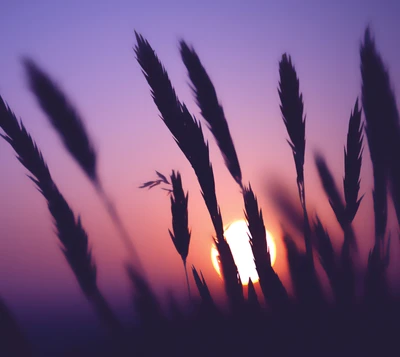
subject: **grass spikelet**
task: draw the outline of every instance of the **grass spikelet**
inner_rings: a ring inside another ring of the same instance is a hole
[[[260,303],[259,303],[256,291],[253,283],[251,279],[252,278],[249,278],[248,285],[248,303],[252,311],[257,312],[259,312],[261,309]]]
[[[299,80],[295,68],[292,63],[290,55],[283,54],[279,66],[280,81],[278,91],[281,103],[280,107],[283,120],[289,136],[288,142],[292,150],[297,174],[297,183],[300,201],[302,206],[304,217],[304,235],[307,259],[313,267],[313,259],[311,241],[311,231],[306,207],[304,175],[305,142],[305,124],[306,118],[303,113],[304,107],[302,94],[300,93]]]
[[[181,104],[177,97],[167,74],[151,46],[142,36],[136,33],[137,44],[135,48],[136,56],[151,90],[153,99],[161,114],[161,118],[172,134],[177,144],[192,166],[198,179],[202,192],[203,197],[212,220],[216,234],[215,242],[219,253],[226,291],[233,309],[240,309],[244,302],[243,291],[238,272],[230,249],[223,235],[223,227],[222,218],[216,197],[214,176],[209,157],[209,148],[204,139],[201,126],[191,115],[184,104]]]
[[[343,182],[345,197],[345,204],[325,160],[320,154],[316,155],[315,159],[321,181],[331,206],[344,233],[344,241],[341,253],[340,262],[334,271],[328,273],[327,266],[323,265],[329,277],[338,302],[347,304],[353,302],[355,287],[355,277],[354,266],[351,255],[350,246],[357,250],[357,244],[355,235],[352,226],[352,222],[358,210],[361,201],[363,197],[358,198],[360,186],[360,175],[362,159],[362,145],[363,141],[361,117],[361,109],[358,108],[358,98],[350,117],[347,138],[347,149],[344,150],[344,161],[345,173]],[[317,222],[316,227],[317,235],[321,241],[324,236],[322,228]]]
[[[374,170],[375,194],[380,196],[387,193],[383,191],[384,181],[390,180],[393,199],[396,210],[398,220],[400,223],[400,164],[398,158],[398,154],[400,151],[400,138],[399,115],[394,93],[391,87],[389,74],[377,49],[373,37],[369,28],[367,28],[364,35],[364,39],[360,48],[362,87],[362,101],[366,122],[365,126],[371,158]],[[382,206],[387,204],[384,199],[377,197],[377,209],[379,210],[378,217],[383,220],[383,213],[386,209]],[[383,221],[376,223],[378,227],[377,235],[383,240],[385,225]]]
[[[278,90],[281,102],[280,108],[282,113],[282,117],[290,139],[289,144],[292,149],[295,163],[296,164],[297,180],[299,183],[304,182],[304,168],[305,146],[305,116],[303,117],[304,104],[302,95],[299,88],[299,80],[297,76],[296,71],[291,61],[291,57],[284,53],[279,64],[280,81]]]
[[[195,282],[201,298],[204,305],[208,307],[214,307],[214,302],[210,293],[202,272],[200,270],[201,278],[194,266],[192,266],[192,271]]]
[[[373,197],[375,220],[375,244],[369,255],[365,284],[365,291],[368,301],[375,303],[382,303],[383,293],[387,291],[384,258],[383,250],[388,216],[387,189],[387,182],[392,178],[393,199],[398,219],[400,223],[399,195],[400,191],[397,174],[400,173],[397,156],[399,151],[398,120],[398,113],[393,93],[391,89],[389,75],[377,50],[369,28],[367,28],[364,35],[364,39],[360,47],[362,87],[362,100],[365,117],[365,129],[373,168],[374,184]]]
[[[242,187],[242,177],[241,170],[238,159],[223,108],[220,104],[217,97],[216,91],[213,84],[194,49],[190,47],[182,40],[180,43],[180,51],[182,59],[187,69],[192,85],[191,87],[202,115],[208,124],[209,128],[214,136],[224,158],[226,166],[237,183]]]
[[[88,244],[88,239],[86,233],[83,229],[79,218],[76,220],[70,208],[54,183],[47,166],[44,161],[41,153],[26,130],[22,123],[18,123],[17,118],[0,97],[0,125],[6,135],[1,135],[13,148],[17,155],[18,159],[21,163],[31,174],[30,178],[36,185],[39,190],[46,199],[57,229],[57,234],[62,244],[62,250],[68,262],[75,273],[82,289],[86,292],[90,292],[95,289],[96,271]]]
[[[343,181],[344,190],[346,205],[346,217],[349,222],[352,222],[357,212],[363,196],[358,198],[360,187],[360,177],[362,160],[363,146],[363,126],[361,122],[361,108],[358,107],[358,99],[357,99],[350,117],[347,138],[347,147],[344,152],[345,174]]]
[[[138,255],[129,235],[124,226],[113,203],[104,190],[97,172],[97,156],[93,145],[83,121],[81,117],[68,98],[47,74],[42,70],[30,59],[25,59],[24,63],[27,74],[29,85],[51,124],[60,137],[65,147],[70,154],[89,178],[103,202],[126,247],[133,257],[136,265],[141,268],[141,263]]]
[[[57,235],[61,244],[61,249],[79,284],[86,297],[90,300],[100,316],[107,325],[115,332],[121,329],[119,322],[102,296],[97,286],[96,277],[96,267],[93,261],[91,250],[89,247],[87,234],[83,228],[79,217],[76,219],[71,209],[53,181],[49,170],[45,162],[41,153],[22,123],[19,123],[14,114],[0,96],[0,126],[6,134],[1,136],[11,145],[17,155],[18,159],[24,167],[28,170],[30,174],[29,178],[34,182],[38,189],[47,201],[48,208],[53,218],[56,229]]]
[[[373,165],[374,185],[375,234],[378,245],[376,254],[380,255],[381,245],[385,235],[387,218],[387,182],[389,170],[388,156],[390,149],[391,132],[394,128],[394,122],[393,114],[394,109],[390,99],[392,95],[389,84],[389,79],[381,59],[377,51],[369,28],[367,28],[364,36],[364,40],[360,48],[362,87],[362,101],[366,121],[365,128],[371,159]]]
[[[273,305],[283,305],[287,300],[286,290],[271,266],[271,263],[266,241],[266,233],[261,210],[259,212],[257,201],[251,187],[247,188],[243,186],[240,166],[236,151],[222,107],[219,103],[215,89],[207,73],[194,49],[189,47],[183,40],[180,44],[181,56],[189,73],[189,77],[192,83],[192,89],[201,112],[209,127],[219,147],[228,169],[234,179],[238,184],[242,191],[245,208],[245,212],[246,218],[250,232],[250,241],[263,293],[267,302]]]
[[[190,298],[190,287],[187,270],[186,261],[188,256],[191,233],[188,227],[188,193],[185,195],[183,190],[181,176],[179,172],[175,173],[173,170],[171,175],[172,193],[170,198],[171,202],[172,222],[173,232],[169,231],[170,236],[177,251],[181,257],[183,262],[186,278],[189,296]]]
[[[35,95],[41,107],[46,114],[51,124],[60,136],[64,145],[77,162],[78,162],[82,169],[92,181],[98,181],[96,160],[97,162],[97,156],[92,143],[88,136],[84,123],[80,115],[61,90],[49,77],[46,73],[42,70],[30,59],[24,59],[24,64],[28,79],[30,88]]]
[[[285,288],[277,275],[271,265],[271,260],[266,238],[266,231],[263,219],[262,210],[258,208],[258,203],[250,185],[247,187],[243,187],[243,195],[245,203],[245,214],[250,234],[249,237],[252,250],[257,271],[259,277],[260,285],[267,303],[275,308],[284,306],[288,301],[287,293]]]

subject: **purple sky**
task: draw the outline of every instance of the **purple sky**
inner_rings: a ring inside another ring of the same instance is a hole
[[[278,93],[278,63],[283,51],[291,54],[300,78],[307,116],[306,182],[311,212],[317,210],[332,232],[340,232],[315,176],[313,150],[322,149],[340,186],[343,169],[343,151],[350,112],[360,91],[359,46],[366,25],[371,24],[379,48],[389,68],[394,88],[400,88],[400,51],[398,42],[400,1],[133,1],[114,1],[104,5],[102,1],[31,1],[3,0],[0,15],[0,93],[31,133],[41,149],[57,184],[76,213],[81,214],[84,226],[88,232],[99,271],[100,287],[115,306],[129,305],[129,287],[122,265],[126,256],[109,219],[86,178],[66,153],[28,89],[20,59],[28,55],[57,80],[79,109],[95,141],[100,159],[100,174],[135,241],[147,268],[160,293],[167,289],[184,294],[185,288],[181,262],[172,245],[167,230],[171,224],[169,200],[161,190],[143,191],[136,188],[143,182],[154,178],[155,168],[167,175],[175,168],[182,172],[184,188],[190,192],[189,217],[193,233],[189,261],[204,272],[213,291],[222,291],[220,280],[212,267],[209,255],[213,231],[192,170],[161,121],[133,52],[135,29],[148,39],[166,68],[180,98],[199,119],[200,114],[192,98],[185,69],[179,57],[178,40],[183,38],[194,46],[213,81],[229,122],[246,182],[250,180],[263,208],[267,226],[278,239],[277,270],[287,284],[285,254],[279,241],[280,225],[267,194],[267,182],[279,178],[296,194],[294,164],[279,110]],[[67,310],[86,303],[59,250],[44,200],[25,176],[25,172],[6,143],[0,140],[0,293],[23,318],[24,311],[59,306]],[[204,130],[210,143],[218,196],[225,224],[243,217],[243,206],[238,188],[230,177],[210,133]],[[372,239],[371,190],[371,172],[368,154],[365,150],[361,191],[366,195],[355,223],[357,232],[365,239],[362,245],[363,265]],[[393,261],[393,269],[400,266]]]

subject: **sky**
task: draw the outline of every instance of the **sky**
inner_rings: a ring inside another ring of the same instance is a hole
[[[286,141],[287,135],[280,114],[277,89],[279,59],[285,51],[291,55],[300,79],[307,114],[306,185],[308,205],[312,218],[317,212],[340,245],[340,231],[317,179],[313,156],[316,149],[324,153],[340,187],[343,174],[343,152],[350,113],[360,92],[359,47],[365,27],[369,24],[374,32],[378,47],[389,69],[394,89],[400,87],[400,52],[396,34],[400,33],[399,1],[149,1],[34,1],[3,0],[0,16],[0,94],[22,120],[42,151],[55,181],[76,214],[80,215],[88,235],[97,265],[100,288],[116,309],[130,306],[130,287],[123,267],[128,257],[104,208],[86,177],[65,151],[28,88],[21,60],[24,56],[32,58],[56,80],[79,110],[95,143],[99,158],[100,177],[132,237],[156,292],[162,297],[171,292],[179,299],[186,300],[186,289],[182,263],[171,242],[168,231],[171,227],[170,204],[165,191],[137,189],[141,183],[155,178],[155,169],[168,176],[173,169],[181,171],[184,189],[189,191],[189,222],[192,234],[188,263],[203,271],[211,291],[217,298],[223,299],[223,285],[211,262],[210,253],[213,229],[193,171],[160,118],[134,54],[134,29],[147,38],[167,70],[179,97],[197,118],[201,116],[192,97],[185,68],[179,56],[178,43],[181,38],[193,45],[212,79],[225,112],[241,165],[245,183],[250,181],[263,210],[267,228],[276,237],[277,251],[276,270],[286,285],[290,285],[281,237],[281,220],[269,193],[277,182],[297,200],[296,175],[291,151]],[[0,141],[0,294],[21,320],[37,321],[47,314],[90,309],[62,255],[45,202],[28,178],[7,143]],[[204,124],[205,137],[209,140],[218,198],[225,225],[244,217],[241,194],[225,167],[218,148]],[[371,208],[372,176],[367,147],[362,170],[361,192],[366,194],[354,223],[360,242],[361,264],[365,264],[372,242],[373,218]],[[392,271],[400,266],[393,260]],[[393,249],[392,257],[400,255]]]

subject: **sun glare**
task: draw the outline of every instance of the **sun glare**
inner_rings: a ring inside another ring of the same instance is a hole
[[[249,278],[256,283],[259,279],[256,269],[252,252],[248,236],[249,232],[246,221],[242,220],[232,222],[225,230],[224,235],[230,247],[234,259],[237,266],[240,277],[243,284],[247,286]],[[267,244],[269,249],[271,260],[271,265],[274,265],[276,258],[276,246],[272,236],[267,230]],[[211,254],[212,264],[217,272],[221,277],[221,273],[218,260],[218,251],[213,243],[211,250]]]

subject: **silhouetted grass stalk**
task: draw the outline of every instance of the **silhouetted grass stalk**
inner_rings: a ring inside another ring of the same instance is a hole
[[[256,268],[259,278],[261,288],[267,303],[273,308],[285,307],[288,302],[288,296],[285,288],[277,275],[271,265],[271,261],[269,249],[267,245],[267,238],[263,218],[262,211],[258,206],[257,200],[250,185],[247,187],[243,187],[243,195],[245,203],[245,216],[247,221],[250,234],[249,238]]]
[[[381,246],[385,236],[387,220],[387,188],[388,168],[387,155],[389,150],[388,145],[390,127],[385,119],[387,119],[387,106],[385,93],[377,92],[383,90],[382,85],[382,78],[379,78],[379,73],[383,65],[376,51],[375,45],[371,37],[370,30],[366,29],[364,40],[360,49],[361,65],[362,87],[362,99],[366,122],[365,129],[368,142],[371,159],[373,165],[374,185],[373,199],[374,197],[375,225],[376,249],[379,257],[382,249]]]
[[[344,152],[345,173],[343,181],[346,205],[346,218],[351,223],[354,219],[364,195],[359,198],[361,166],[362,165],[363,143],[363,125],[361,121],[361,107],[359,110],[358,102],[358,98],[355,103],[353,111],[351,113],[349,121],[347,139],[347,147]]]
[[[197,287],[204,306],[209,309],[214,309],[215,305],[203,275],[201,271],[200,270],[201,278],[194,266],[192,266],[192,271],[195,282]]]
[[[244,300],[242,287],[236,266],[230,249],[224,237],[222,218],[216,196],[213,170],[210,162],[208,146],[205,142],[200,124],[190,114],[185,105],[180,103],[177,97],[166,72],[149,43],[140,35],[136,33],[137,44],[135,48],[136,56],[152,92],[153,99],[161,114],[162,119],[174,137],[175,141],[194,169],[201,188],[203,197],[212,220],[216,234],[214,240],[220,256],[221,269],[224,279],[226,291],[232,308],[236,310],[240,310]]]
[[[245,208],[245,214],[250,233],[249,240],[252,250],[256,267],[259,277],[260,284],[265,298],[268,303],[274,305],[281,305],[285,303],[287,299],[286,290],[271,266],[271,262],[266,240],[266,232],[261,210],[258,210],[258,203],[250,185],[249,188],[244,187],[242,180],[242,175],[240,166],[236,151],[222,105],[220,104],[213,84],[194,49],[189,47],[184,41],[180,41],[180,47],[181,57],[187,69],[189,77],[192,83],[192,90],[201,113],[214,137],[223,156],[226,165],[231,175],[239,186],[242,192]]]
[[[377,169],[384,169],[381,174],[389,183],[398,220],[400,224],[400,162],[397,155],[400,151],[400,129],[399,114],[394,93],[391,86],[389,72],[384,63],[376,47],[373,37],[368,27],[365,32],[364,39],[360,49],[362,84],[362,100],[366,123],[366,131],[372,159],[374,166],[374,179],[376,175],[375,165],[378,165]],[[377,209],[384,211],[383,205],[385,204],[381,199],[377,198]],[[381,221],[378,234],[382,236],[383,226]],[[381,185],[378,178],[376,178],[378,185]]]
[[[363,128],[361,121],[361,109],[358,108],[358,99],[357,99],[350,117],[348,128],[347,141],[347,149],[344,150],[344,162],[345,172],[343,182],[345,197],[345,203],[344,203],[327,164],[321,155],[316,155],[316,163],[321,181],[335,215],[344,232],[344,240],[341,253],[341,261],[335,272],[336,276],[332,282],[338,301],[347,303],[353,300],[355,288],[355,279],[354,264],[352,260],[352,253],[350,249],[352,246],[356,251],[357,247],[356,238],[352,226],[352,222],[358,210],[361,201],[363,197],[358,198],[360,186],[360,177],[362,160]]]
[[[173,232],[169,231],[172,240],[177,251],[180,255],[183,262],[187,285],[189,298],[191,297],[189,280],[187,270],[187,259],[189,248],[191,233],[188,227],[188,193],[185,195],[183,190],[181,176],[179,172],[175,173],[173,170],[170,177],[171,179],[172,188],[171,199],[171,204],[172,220]]]
[[[355,235],[351,223],[352,218],[349,215],[348,205],[344,203],[341,195],[335,182],[332,174],[325,160],[322,155],[317,153],[315,157],[315,160],[319,175],[322,185],[327,196],[332,209],[334,212],[338,222],[340,225],[344,233],[344,241],[343,246],[344,250],[350,252],[350,246],[356,247]],[[348,171],[347,173],[347,179],[348,177]],[[354,214],[357,212],[355,210]]]
[[[303,102],[303,97],[299,89],[299,80],[297,76],[296,71],[292,63],[290,56],[283,54],[279,66],[280,81],[278,90],[281,103],[280,108],[282,113],[282,117],[286,127],[290,140],[288,142],[293,152],[297,175],[297,186],[304,217],[304,235],[307,259],[312,268],[314,264],[313,259],[311,240],[311,232],[306,205],[304,175],[305,139],[305,124],[306,118],[303,114],[304,105]]]
[[[94,186],[116,228],[122,240],[138,268],[143,270],[139,256],[125,227],[113,203],[105,191],[101,183],[97,170],[97,155],[94,149],[94,146],[85,127],[83,120],[68,98],[46,73],[42,70],[30,59],[25,59],[24,63],[27,74],[30,87],[51,124],[59,135],[66,149],[82,169]]]
[[[113,222],[118,231],[121,238],[126,248],[129,252],[133,259],[132,263],[144,274],[144,269],[138,253],[131,239],[129,234],[124,225],[112,201],[104,190],[100,182],[94,183],[96,190]]]
[[[92,304],[99,316],[111,330],[114,334],[119,335],[122,330],[120,323],[105,300],[98,288],[96,280],[96,267],[89,247],[87,235],[81,224],[80,218],[75,219],[73,212],[53,181],[49,170],[45,162],[41,153],[22,123],[19,123],[11,109],[6,105],[0,96],[0,126],[5,133],[2,137],[9,143],[16,153],[19,161],[30,173],[29,178],[34,182],[38,189],[47,201],[49,211],[53,217],[62,251],[76,278],[82,290],[86,297]]]
[[[375,219],[375,244],[369,255],[366,279],[366,293],[369,299],[380,300],[387,288],[385,272],[386,266],[384,256],[385,235],[387,224],[388,209],[387,196],[387,184],[390,179],[394,203],[398,219],[400,223],[400,173],[398,155],[400,151],[399,118],[397,107],[391,87],[388,73],[377,50],[369,28],[367,28],[364,35],[364,40],[360,47],[362,87],[362,100],[366,123],[365,128],[371,159],[373,165],[374,187],[373,196]]]
[[[232,176],[240,187],[242,187],[242,175],[240,166],[236,151],[225,116],[223,108],[220,104],[217,97],[216,91],[213,84],[194,49],[189,47],[184,41],[180,41],[180,51],[182,59],[187,69],[189,77],[192,83],[191,87],[197,103],[203,117],[206,121],[209,129],[212,133],[224,158],[224,162]]]

